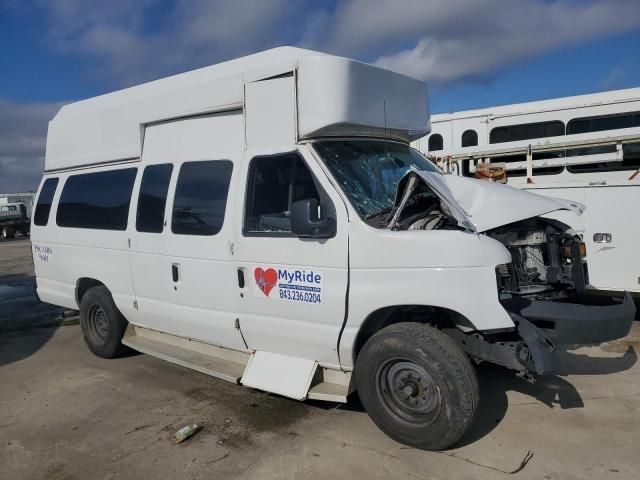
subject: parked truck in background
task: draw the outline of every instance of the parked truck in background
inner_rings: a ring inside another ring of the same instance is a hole
[[[10,203],[0,204],[0,239],[10,239],[14,237],[17,232],[25,236],[28,236],[30,232],[30,220],[26,205],[21,202]]]

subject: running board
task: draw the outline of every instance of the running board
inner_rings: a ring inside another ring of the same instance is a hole
[[[234,383],[239,384],[244,371],[250,357],[250,353],[219,347],[199,341],[180,337],[129,324],[122,340],[123,344],[138,351],[199,372]]]
[[[254,353],[235,350],[210,344],[204,342],[129,324],[122,339],[123,344],[135,350],[190,369],[227,381],[302,400],[307,399],[345,403],[352,390],[351,373],[323,367],[316,362],[295,357],[291,357],[259,351]]]
[[[337,370],[320,367],[318,367],[311,387],[308,394],[308,398],[314,400],[329,401],[343,403],[347,403],[347,397],[354,390],[351,381],[351,372]]]

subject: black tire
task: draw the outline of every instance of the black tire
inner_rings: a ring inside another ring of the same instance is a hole
[[[121,341],[127,326],[127,321],[117,308],[108,289],[103,286],[97,286],[89,289],[82,298],[80,304],[80,323],[85,341],[90,350],[96,355],[103,358],[116,358],[127,350]]]
[[[0,236],[4,239],[10,239],[14,238],[15,234],[15,229],[9,226],[4,226],[0,231]]]
[[[479,387],[476,372],[465,354],[451,338],[433,327],[417,323],[398,323],[380,330],[367,341],[358,355],[355,368],[355,377],[358,393],[362,403],[374,423],[385,433],[398,442],[425,450],[442,450],[454,445],[472,426],[476,418],[479,401]]]

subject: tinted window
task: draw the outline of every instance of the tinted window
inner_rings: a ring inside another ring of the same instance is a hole
[[[559,121],[543,122],[511,125],[493,128],[490,133],[490,143],[499,143],[550,137],[557,136],[561,136],[565,134],[565,127],[563,122]]]
[[[140,187],[137,210],[136,223],[136,227],[137,231],[144,232],[159,233],[163,231],[166,200],[170,180],[173,167],[171,164],[163,164],[149,166],[145,168]]]
[[[224,220],[227,197],[233,165],[229,160],[212,161],[186,162],[181,167],[176,187],[172,218],[172,232],[177,234],[196,235],[216,235],[222,227]]]
[[[623,161],[616,161],[580,164],[569,165],[567,169],[572,173],[602,172],[627,170],[631,171],[640,169],[640,143],[623,144]],[[592,147],[596,149],[600,147]]]
[[[137,169],[133,168],[124,169],[69,176],[65,184],[59,202],[56,219],[58,226],[69,227],[110,230],[126,230],[129,209],[132,191]]]
[[[49,178],[44,183],[40,192],[34,215],[34,223],[39,226],[43,226],[47,225],[51,208],[52,202],[58,183],[58,178]]]
[[[290,210],[293,202],[305,199],[316,199],[320,204],[320,198],[312,175],[304,161],[296,153],[276,156],[254,158],[251,162],[248,180],[246,213],[245,218],[245,232],[291,232]]]
[[[428,148],[429,152],[443,150],[443,137],[439,134],[432,134],[429,138],[428,144]]]
[[[600,154],[611,153],[616,153],[617,149],[616,145],[605,145],[603,146],[575,148],[566,150],[566,156],[568,157],[579,156]]]
[[[567,134],[576,134],[592,132],[636,127],[640,126],[640,112],[629,112],[617,114],[586,117],[572,119],[567,125]]]
[[[477,146],[478,144],[478,135],[476,131],[474,130],[467,130],[462,134],[461,141],[461,146],[464,147]]]

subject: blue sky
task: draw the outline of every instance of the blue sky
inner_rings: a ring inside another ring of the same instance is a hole
[[[640,2],[636,0],[328,0],[112,0],[104,3],[81,0],[0,0],[0,191],[36,187],[42,168],[47,123],[61,104],[280,45],[296,45],[355,58],[428,80],[432,111],[436,113],[640,86]]]

